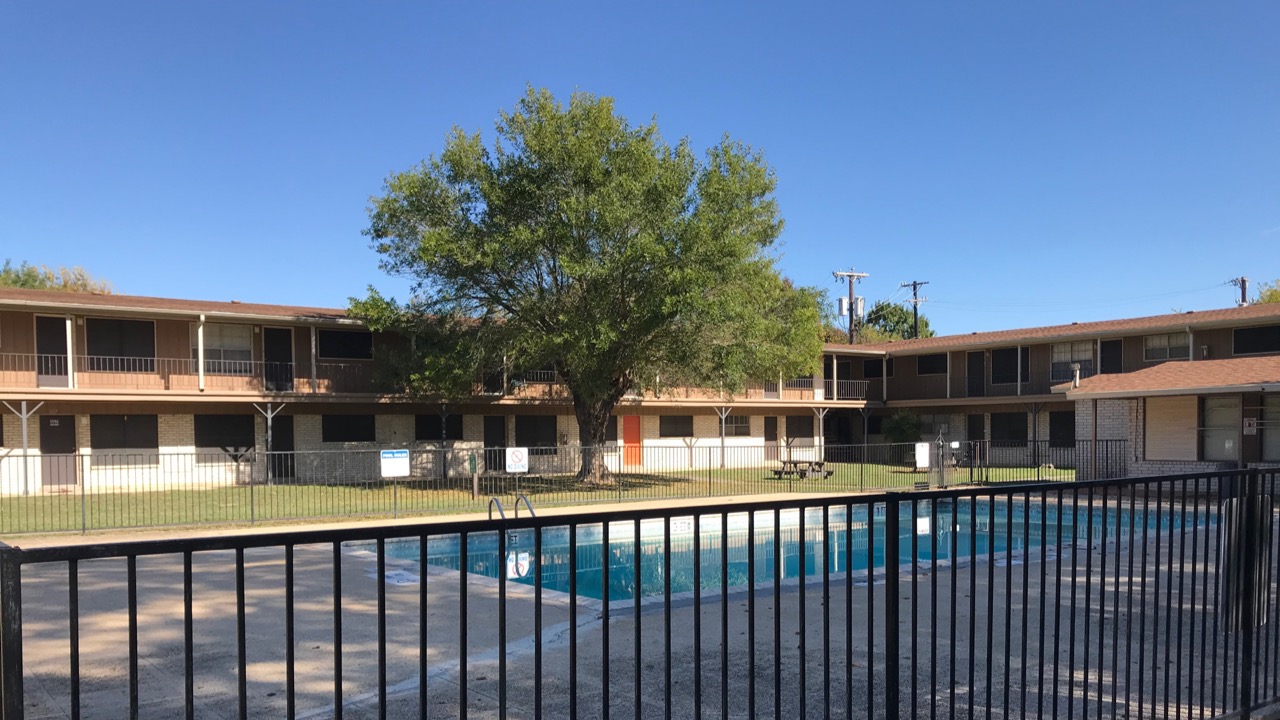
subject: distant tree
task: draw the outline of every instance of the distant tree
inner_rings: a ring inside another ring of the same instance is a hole
[[[817,291],[795,287],[778,273],[771,249],[783,226],[774,197],[775,177],[758,152],[726,138],[698,158],[687,140],[668,146],[654,122],[636,127],[614,112],[613,100],[576,92],[565,107],[548,92],[529,89],[513,111],[501,113],[493,145],[455,128],[440,155],[387,179],[384,195],[371,199],[369,236],[385,271],[413,279],[415,296],[403,305],[372,290],[365,299],[352,301],[352,310],[375,330],[390,329],[416,338],[423,323],[438,317],[442,343],[416,341],[405,360],[406,387],[422,395],[457,393],[481,371],[555,369],[573,401],[583,453],[579,479],[597,482],[606,474],[602,447],[609,417],[628,390],[688,384],[734,392],[749,382],[811,374],[819,367],[822,335]]]
[[[913,312],[903,305],[882,300],[874,303],[867,313],[861,331],[860,343],[886,342],[892,340],[913,338]],[[927,318],[921,313],[919,338],[933,337],[935,333],[930,328]]]
[[[1262,283],[1257,296],[1254,301],[1256,303],[1280,303],[1280,279],[1267,283]]]
[[[885,419],[882,424],[882,433],[890,443],[900,443],[915,442],[920,439],[921,423],[919,416],[900,411]]]
[[[112,285],[107,281],[93,278],[90,274],[80,267],[61,267],[54,269],[44,265],[36,266],[25,262],[14,267],[11,260],[6,259],[0,270],[0,287],[7,287],[27,289],[44,289],[85,293],[112,294]]]

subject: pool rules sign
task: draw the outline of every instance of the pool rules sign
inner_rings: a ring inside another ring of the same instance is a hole
[[[381,450],[380,455],[380,465],[381,477],[388,478],[409,477],[411,473],[409,452],[406,448],[396,450]]]
[[[523,447],[508,447],[505,452],[505,469],[507,473],[525,473],[529,472],[528,449]]]

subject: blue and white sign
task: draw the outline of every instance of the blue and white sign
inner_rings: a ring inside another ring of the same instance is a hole
[[[528,449],[523,447],[511,447],[506,448],[505,461],[505,468],[507,473],[525,473],[529,472]]]
[[[382,478],[409,477],[411,473],[410,458],[408,449],[400,449],[396,450],[381,450],[380,455],[380,465]]]

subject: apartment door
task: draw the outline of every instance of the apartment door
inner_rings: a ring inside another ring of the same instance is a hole
[[[985,352],[979,351],[967,353],[967,385],[967,397],[981,397],[985,395]]]
[[[966,418],[966,437],[969,442],[969,458],[970,464],[975,464],[980,466],[985,464],[987,447],[985,414],[968,414]]]
[[[765,461],[776,461],[780,458],[778,438],[778,418],[775,416],[766,416],[764,419],[764,435]]]
[[[484,460],[486,473],[505,470],[505,453],[504,449],[507,445],[506,416],[484,416],[483,427]]]
[[[623,457],[623,464],[627,466],[638,466],[643,463],[642,448],[641,418],[637,416],[622,416],[623,427],[622,431],[624,452]]]
[[[38,387],[69,387],[67,332],[66,318],[37,316],[35,320],[36,324],[37,383]]]
[[[293,390],[294,373],[293,368],[293,331],[288,328],[263,328],[263,339],[264,379],[266,390],[273,392],[289,392]]]
[[[1105,374],[1113,374],[1123,372],[1123,359],[1122,355],[1123,347],[1123,339],[1114,339],[1100,342],[1100,373]]]
[[[71,491],[77,486],[76,442],[75,417],[67,415],[61,416],[40,416],[39,431],[39,438],[41,457],[42,482],[45,489],[55,491]]]
[[[292,478],[296,476],[295,461],[295,441],[293,416],[278,414],[270,420],[271,426],[271,441],[268,450],[268,471],[270,479],[283,479]]]

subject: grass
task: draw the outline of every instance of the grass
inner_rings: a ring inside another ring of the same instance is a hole
[[[451,478],[447,484],[441,480],[345,485],[305,484],[225,486],[204,489],[186,487],[154,491],[45,495],[0,498],[0,533],[67,532],[174,525],[242,524],[275,524],[307,519],[382,517],[485,512],[490,496],[501,496],[510,508],[510,499],[520,493],[528,496],[536,507],[647,500],[783,493],[844,493],[910,489],[928,482],[931,476],[896,465],[865,463],[827,463],[833,474],[827,478],[776,478],[770,468],[703,469],[665,474],[620,474],[620,483],[590,486],[577,483],[572,475],[482,477],[477,500],[472,498],[470,478]],[[1040,480],[1074,480],[1074,470],[1041,468],[986,468],[987,478],[972,477],[974,481],[1005,482]],[[969,468],[948,468],[948,485],[971,483]]]

